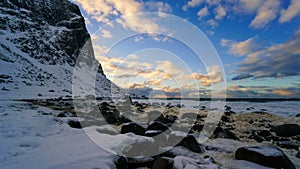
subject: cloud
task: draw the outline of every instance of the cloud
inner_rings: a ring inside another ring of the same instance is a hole
[[[213,67],[208,67],[207,70],[208,73],[206,74],[197,73],[193,73],[192,76],[195,80],[200,80],[200,84],[204,86],[209,86],[214,83],[219,83],[223,81],[223,78],[221,68],[218,66],[211,66]]]
[[[293,94],[294,93],[290,91],[285,89],[276,89],[271,92],[274,94],[275,94],[283,96],[292,96]]]
[[[210,26],[214,28],[218,26],[218,22],[214,21],[216,20],[211,19],[206,22],[210,25]]]
[[[73,0],[82,6],[81,7],[94,19],[99,22],[105,23],[111,26],[113,26],[111,22],[113,18],[117,18],[117,22],[125,28],[130,29],[137,32],[144,32],[151,33],[156,32],[162,29],[149,18],[144,17],[140,15],[133,15],[144,11],[145,3],[133,0],[99,0],[95,1],[85,0]],[[169,7],[164,3],[156,3],[160,5],[158,10],[164,10]]]
[[[282,9],[280,13],[279,23],[280,21],[280,23],[284,23],[289,21],[293,19],[296,16],[300,14],[300,1],[298,0],[291,0],[289,7],[286,9]]]
[[[255,46],[255,42],[254,37],[253,37],[244,41],[238,42],[233,41],[231,40],[221,39],[220,44],[222,45],[220,46],[225,46],[229,47],[229,53],[238,56],[242,56],[250,54],[254,50]]]
[[[111,32],[107,30],[103,30],[101,31],[102,33],[102,37],[107,38],[112,38]]]
[[[236,3],[234,8],[236,12],[241,13],[239,12],[244,13],[252,13],[257,12],[257,11],[262,5],[264,1],[265,0],[238,0],[240,1],[236,1],[238,2]]]
[[[216,7],[215,10],[215,15],[216,13],[215,19],[220,20],[225,16],[226,16],[227,13],[225,9],[222,5],[218,5],[217,9]]]
[[[300,96],[299,87],[283,87],[263,86],[250,86],[234,85],[230,85],[232,86],[228,86],[226,91],[228,97],[248,98],[270,98],[291,97],[295,97],[295,98]]]
[[[255,78],[261,78],[270,77],[277,78],[300,75],[300,65],[297,63],[300,63],[300,32],[297,31],[292,38],[284,43],[280,44],[276,44],[265,48],[261,50],[255,50],[248,54],[247,58],[243,62],[239,63],[237,69],[234,71],[239,74],[251,74],[255,76]]]
[[[254,76],[250,74],[240,74],[232,78],[233,81],[238,80],[240,80],[250,78]]]
[[[197,12],[197,14],[200,20],[201,19],[204,17],[209,15],[209,12],[207,7],[205,7],[201,9]]]
[[[188,11],[186,10],[190,7],[195,7],[200,5],[203,1],[204,0],[190,0],[192,1],[188,1],[187,4],[184,5],[182,9],[185,11]]]
[[[150,1],[151,2],[146,2],[145,4],[147,8],[151,11],[153,11],[161,13],[171,13],[172,11],[172,10],[171,6],[167,3],[162,2]]]
[[[265,0],[263,5],[259,8],[255,17],[251,22],[249,26],[256,29],[263,28],[270,22],[275,19],[279,10],[280,5],[280,1],[278,0]]]

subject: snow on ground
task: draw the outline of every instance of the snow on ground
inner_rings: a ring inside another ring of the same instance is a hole
[[[105,151],[91,141],[84,131],[79,129],[72,129],[66,124],[55,121],[53,115],[43,115],[41,114],[53,113],[54,111],[47,108],[35,106],[29,103],[12,101],[0,101],[0,154],[0,168],[11,169],[31,169],[36,168],[40,169],[49,168],[107,168],[114,168],[113,161],[118,157]]]

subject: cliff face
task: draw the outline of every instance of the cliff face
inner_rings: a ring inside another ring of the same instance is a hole
[[[81,14],[78,6],[66,0],[5,0],[0,2],[0,93],[4,96],[15,98],[27,98],[38,96],[58,96],[71,95],[72,85],[72,77],[75,65],[82,48],[85,46],[84,53],[84,61],[87,65],[96,63],[92,46],[90,42],[90,36],[86,29],[84,19]],[[97,96],[109,96],[111,83],[106,78],[102,70],[101,65],[97,63],[98,67],[97,72],[98,72],[96,86],[98,92]]]

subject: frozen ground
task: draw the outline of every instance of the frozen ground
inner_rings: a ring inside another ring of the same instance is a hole
[[[63,119],[54,117],[60,112],[48,108],[37,106],[27,102],[13,101],[0,101],[0,168],[9,169],[78,169],[93,169],[97,168],[104,169],[108,169],[115,168],[114,162],[119,158],[114,153],[130,148],[131,145],[137,142],[150,141],[153,139],[141,136],[137,136],[132,133],[112,135],[108,135],[99,133],[100,129],[112,130],[108,124],[100,127],[94,126],[82,129],[75,129],[68,126],[64,121],[75,117],[67,117]],[[202,166],[208,168],[214,168],[218,165],[226,168],[267,169],[257,164],[241,160],[234,160],[234,153],[238,147],[253,145],[260,145],[260,143],[234,141],[229,139],[218,139],[207,140],[203,145],[217,147],[221,151],[207,151],[203,154],[199,154],[200,158],[208,155],[212,157],[217,161],[217,165],[212,164]],[[294,163],[296,167],[300,167],[298,163],[299,161],[295,156],[295,151],[289,150],[284,150],[285,152]],[[179,157],[174,159],[176,166],[183,166],[186,157]],[[98,146],[94,141],[106,147],[110,152],[106,151]]]
[[[106,152],[91,141],[84,131],[82,130],[70,128],[67,124],[61,123],[54,120],[52,115],[43,115],[41,114],[54,113],[54,111],[46,108],[34,106],[28,103],[11,101],[1,101],[0,104],[0,157],[0,168],[9,169],[30,169],[37,168],[37,169],[50,168],[114,168],[113,160],[115,160],[116,156]]]

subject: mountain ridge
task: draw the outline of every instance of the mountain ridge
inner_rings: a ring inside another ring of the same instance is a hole
[[[87,81],[83,78],[78,85],[91,89],[95,86],[96,97],[111,97],[111,91],[120,91],[118,87],[107,79],[102,69],[101,65],[95,58],[91,40],[85,24],[84,19],[77,5],[67,0],[5,0],[0,2],[0,73],[0,94],[5,98],[19,99],[68,96],[72,95],[73,72],[78,65],[76,62],[80,62],[84,65],[86,76],[91,76],[92,68],[92,64],[97,67],[97,78],[92,77]]]

